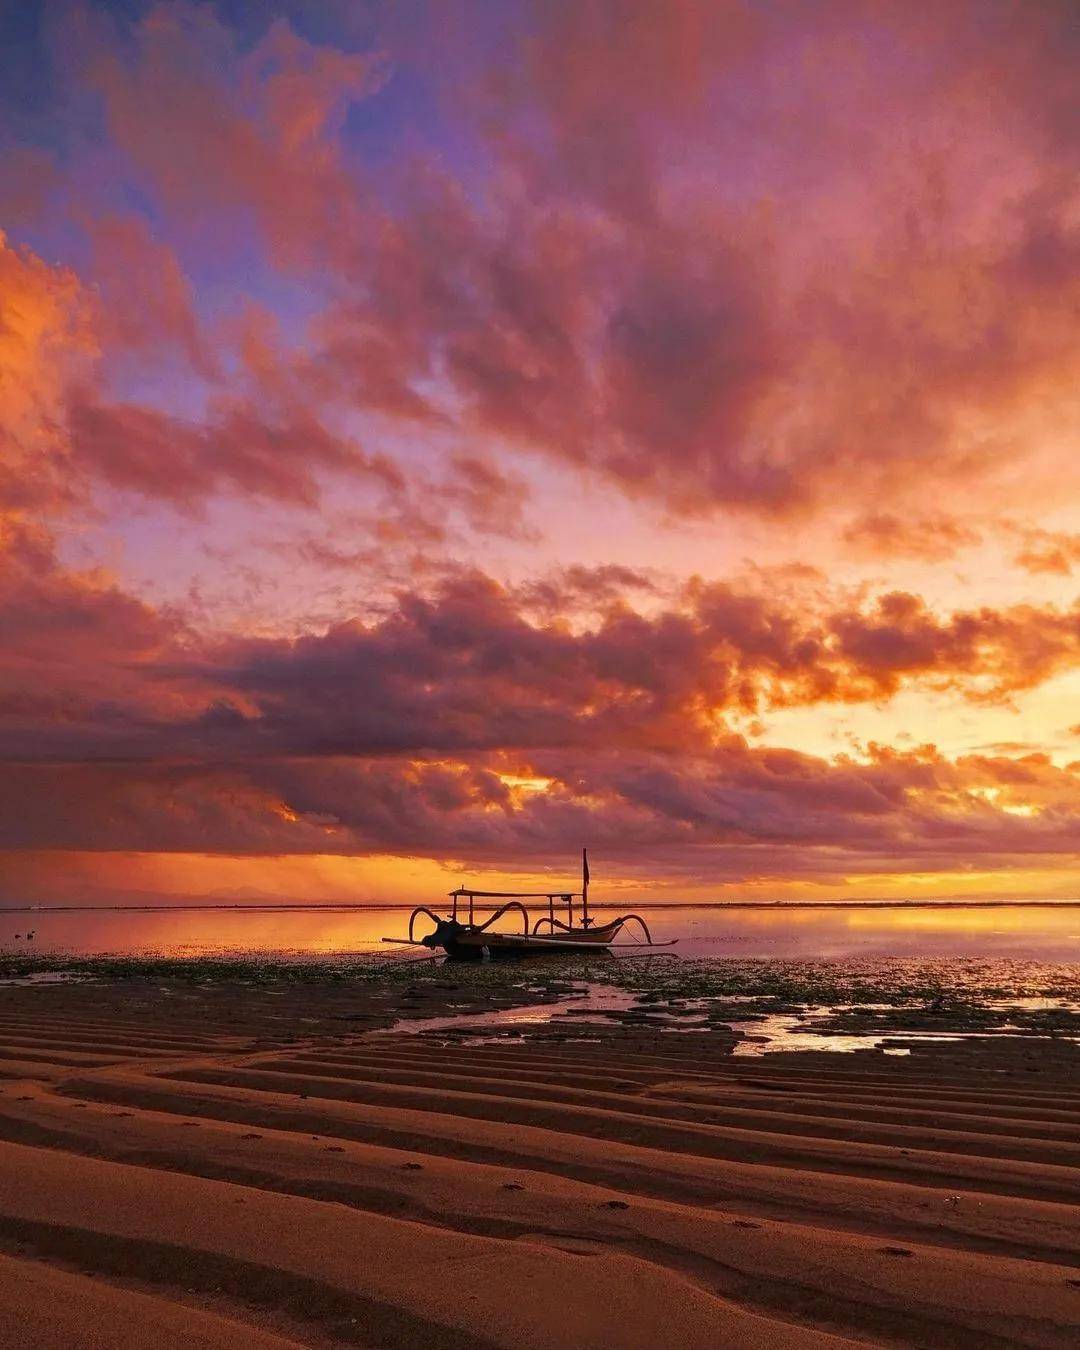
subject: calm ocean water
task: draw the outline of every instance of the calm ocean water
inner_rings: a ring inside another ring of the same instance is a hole
[[[771,957],[817,959],[881,956],[938,958],[956,956],[1080,963],[1080,903],[1034,904],[1003,905],[904,905],[752,907],[748,906],[638,907],[657,939],[678,938],[677,954],[696,957]],[[0,950],[43,953],[203,955],[242,952],[267,954],[330,955],[380,950],[380,936],[404,936],[410,907],[337,906],[247,907],[240,908],[72,909],[0,910]],[[596,906],[597,917],[622,911]]]

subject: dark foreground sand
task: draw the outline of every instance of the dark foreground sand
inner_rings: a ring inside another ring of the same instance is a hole
[[[0,988],[0,1345],[7,1347],[282,1347],[287,1345],[588,1347],[1077,1346],[1080,1315],[1080,1089],[1067,1056],[960,1046],[907,1059],[833,1054],[731,1059],[731,1038],[720,1029],[696,1036],[621,1027],[590,1042],[551,1039],[463,1047],[376,1029],[398,1010],[439,1012],[437,990],[210,987],[128,980],[95,987]]]

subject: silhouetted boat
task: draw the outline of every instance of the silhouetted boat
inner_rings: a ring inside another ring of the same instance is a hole
[[[450,957],[469,959],[536,954],[602,952],[613,946],[660,948],[675,945],[677,939],[656,943],[643,917],[630,912],[598,926],[588,913],[589,872],[586,849],[582,851],[582,890],[520,893],[496,892],[460,887],[449,894],[450,912],[442,917],[426,906],[418,906],[410,915],[407,938],[382,938],[383,942],[445,950]],[[476,922],[476,900],[505,901],[482,923]],[[520,919],[521,930],[506,932],[493,926],[501,919],[512,914]],[[615,941],[629,924],[637,924],[645,940]],[[533,921],[524,901],[546,901],[546,911]],[[430,919],[435,928],[417,938],[417,921],[423,918]],[[557,915],[556,905],[565,906],[566,921]],[[578,920],[575,924],[575,901],[580,901]]]

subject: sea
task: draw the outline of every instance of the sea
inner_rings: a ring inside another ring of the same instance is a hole
[[[819,960],[883,957],[938,959],[954,957],[1017,960],[1063,964],[1080,963],[1080,900],[1012,903],[890,903],[661,905],[636,908],[657,941],[679,940],[672,952],[687,958],[765,958]],[[390,951],[380,939],[405,937],[411,906],[338,904],[202,905],[139,907],[50,907],[0,908],[0,952],[85,956],[103,955],[192,957],[239,954],[311,958]],[[626,911],[627,907],[595,905],[593,912],[598,921]]]

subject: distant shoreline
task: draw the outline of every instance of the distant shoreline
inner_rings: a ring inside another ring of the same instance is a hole
[[[756,911],[827,910],[1026,909],[1080,909],[1080,900],[1026,900],[926,900],[904,901],[869,900],[809,901],[632,902],[622,901],[591,904],[593,910],[625,909],[632,903],[645,910],[752,910]],[[354,902],[284,903],[241,903],[133,905],[0,905],[0,914],[236,912],[268,913],[369,912],[408,912],[416,906],[405,902]],[[493,909],[492,905],[476,905],[481,910]]]

